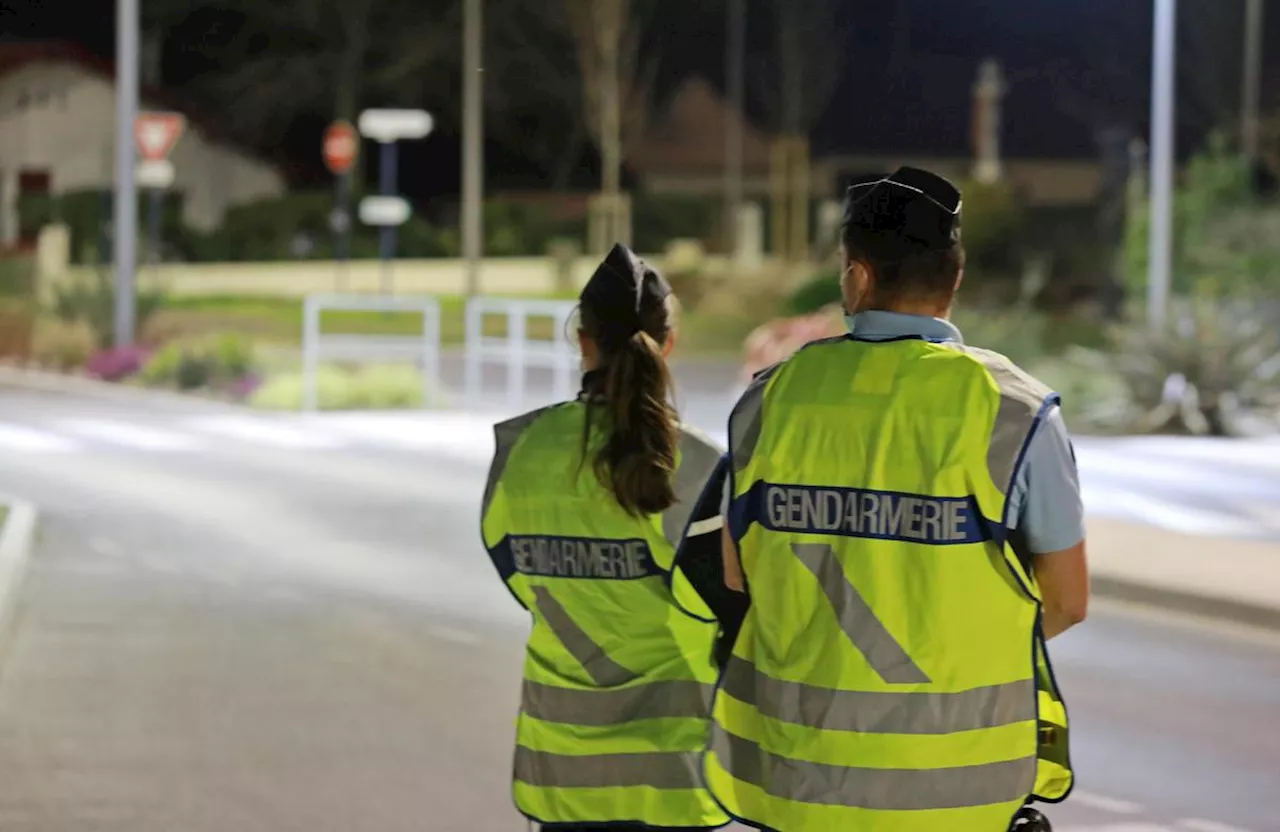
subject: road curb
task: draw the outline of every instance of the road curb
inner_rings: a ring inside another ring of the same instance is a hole
[[[58,373],[9,365],[0,367],[0,386],[8,385],[42,392],[69,393],[131,403],[162,403],[240,410],[244,408],[231,402],[204,396],[130,386],[85,376]]]
[[[1122,601],[1179,613],[1220,620],[1280,632],[1280,608],[1270,607],[1203,594],[1146,584],[1128,579],[1095,574],[1091,578],[1091,592],[1100,598]]]
[[[38,523],[38,510],[33,503],[0,497],[0,508],[7,509],[0,523],[0,632],[7,632],[13,620],[18,596],[37,533]]]

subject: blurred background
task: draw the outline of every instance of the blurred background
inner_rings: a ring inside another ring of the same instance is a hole
[[[669,277],[683,306],[676,370],[683,416],[723,440],[728,410],[750,373],[841,329],[837,256],[841,193],[850,177],[909,164],[936,170],[961,185],[968,264],[955,319],[969,343],[1002,351],[1061,392],[1084,483],[1099,611],[1053,647],[1072,714],[1081,790],[1051,815],[1061,828],[1119,832],[1280,830],[1268,798],[1280,768],[1280,462],[1280,13],[1262,0],[714,0],[120,0],[0,0],[0,494],[0,520],[38,506],[41,533],[0,608],[9,621],[0,664],[0,821],[4,830],[519,829],[507,786],[525,619],[510,601],[479,545],[477,511],[496,420],[574,393],[578,360],[567,334],[576,293],[612,241],[627,242]]]

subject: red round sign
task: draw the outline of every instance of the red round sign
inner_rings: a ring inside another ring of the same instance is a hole
[[[326,129],[323,139],[323,153],[324,161],[329,170],[336,175],[346,174],[353,166],[359,151],[359,141],[356,131],[349,122],[340,120],[334,122]]]

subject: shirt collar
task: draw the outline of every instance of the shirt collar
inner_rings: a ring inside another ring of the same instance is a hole
[[[963,344],[963,338],[959,329],[949,321],[938,318],[880,310],[867,310],[845,318],[850,333],[855,340],[878,341],[911,338],[918,338],[930,341],[946,341]]]

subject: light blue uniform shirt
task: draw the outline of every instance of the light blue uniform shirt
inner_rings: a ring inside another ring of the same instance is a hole
[[[1085,538],[1084,513],[1074,452],[1059,408],[1055,406],[1049,409],[1031,440],[1008,497],[1008,522],[1010,530],[1019,529],[1031,552],[1037,554],[1066,550]],[[871,341],[916,337],[937,341],[963,342],[961,332],[950,322],[935,318],[883,311],[866,311],[847,319],[851,332],[857,339]],[[730,496],[727,482],[722,509],[727,513]]]

